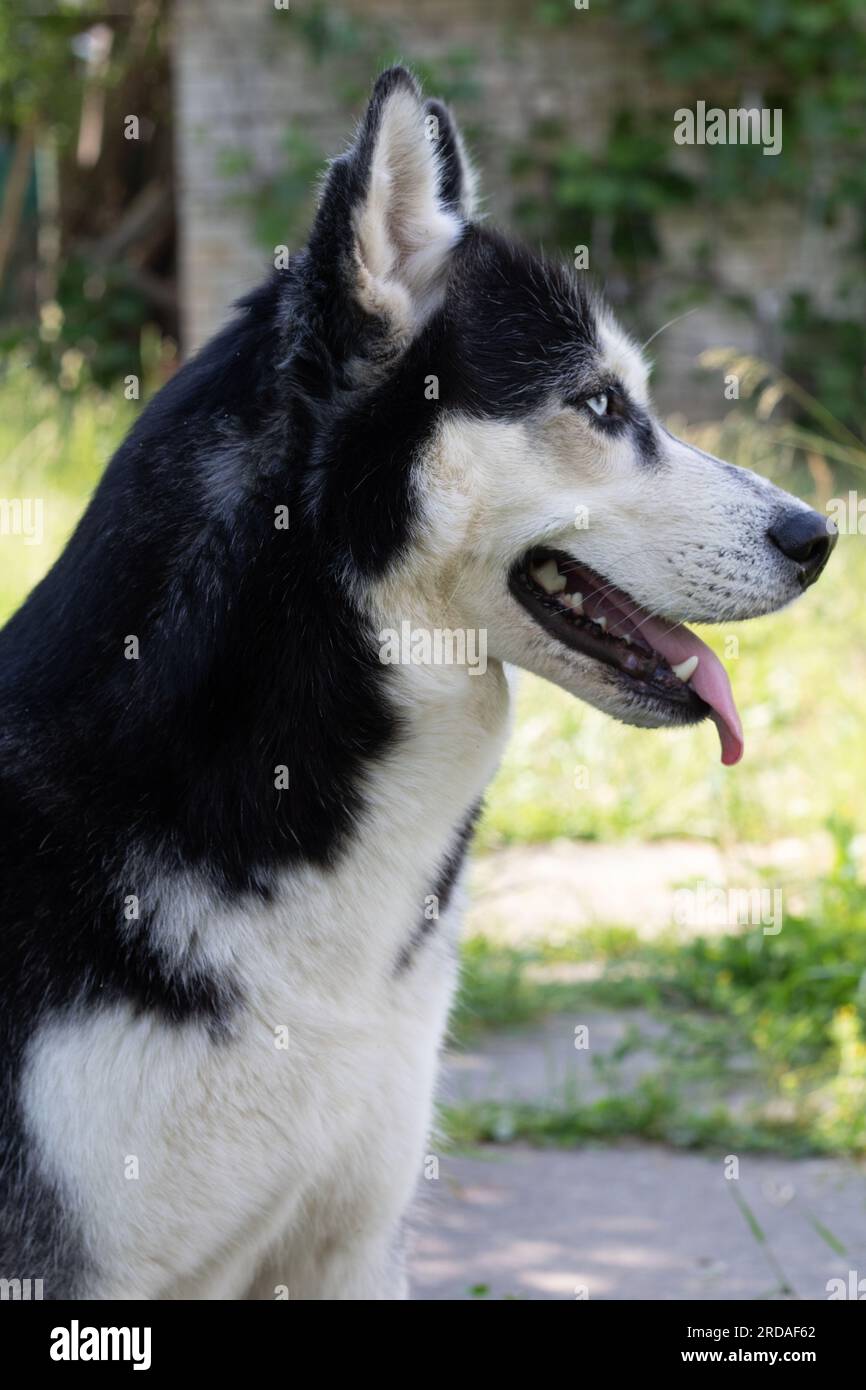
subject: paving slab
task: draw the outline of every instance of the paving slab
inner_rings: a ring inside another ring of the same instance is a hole
[[[608,1069],[621,1046],[636,1032],[646,1041],[614,1064],[619,1085],[631,1088],[642,1076],[658,1067],[658,1058],[649,1043],[665,1037],[665,1026],[644,1010],[627,1011],[584,1010],[577,1014],[554,1014],[529,1027],[487,1033],[478,1045],[448,1051],[445,1058],[439,1096],[448,1104],[460,1105],[483,1101],[545,1103],[560,1106],[572,1101],[588,1102],[609,1093]]]
[[[692,840],[602,843],[560,840],[538,845],[518,845],[474,856],[471,865],[470,904],[465,923],[468,934],[480,933],[516,947],[540,939],[551,941],[565,939],[589,924],[611,923],[630,926],[647,940],[675,927],[683,937],[731,930],[734,924],[701,913],[702,898],[696,894],[692,911],[674,895],[683,885],[755,890],[771,868],[786,885],[786,911],[799,910],[806,902],[793,886],[798,878],[818,876],[832,864],[833,848],[829,835],[823,833],[806,840],[787,839],[765,846],[740,845],[724,851],[711,842]]]
[[[726,1179],[723,1159],[638,1143],[564,1151],[537,1150],[521,1145],[494,1146],[475,1156],[441,1155],[438,1178],[422,1182],[411,1221],[410,1270],[412,1297],[417,1300],[524,1299],[681,1300],[827,1299],[829,1279],[842,1279],[848,1288],[862,1277],[866,1294],[866,1171],[841,1160],[792,1160],[742,1155],[737,1180]],[[757,1237],[740,1205],[747,1206],[764,1239]]]
[[[573,1013],[554,1013],[527,1027],[485,1033],[477,1043],[449,1050],[445,1055],[439,1097],[446,1104],[459,1106],[486,1101],[542,1104],[557,1108],[577,1104],[587,1104],[612,1093],[632,1090],[644,1077],[660,1069],[659,1047],[672,1031],[663,1020],[642,1009],[624,1010],[582,1009]],[[746,1055],[728,1059],[723,1071],[682,1088],[694,1110],[725,1103],[733,1112],[742,1111],[765,1097],[754,1072],[754,1061]]]

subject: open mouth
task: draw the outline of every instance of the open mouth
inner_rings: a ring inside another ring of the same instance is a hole
[[[610,667],[628,690],[648,704],[666,707],[672,721],[690,722],[709,716],[714,720],[720,736],[723,764],[730,765],[739,761],[743,751],[742,729],[727,674],[712,650],[689,629],[649,613],[601,575],[561,551],[533,547],[513,568],[509,577],[510,591],[537,623],[566,646]]]

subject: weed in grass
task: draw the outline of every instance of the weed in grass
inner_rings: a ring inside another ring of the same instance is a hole
[[[754,1240],[760,1247],[777,1281],[776,1292],[783,1297],[796,1297],[795,1293],[761,1226],[748,1203],[735,1182],[727,1184],[730,1194],[742,1215]]]

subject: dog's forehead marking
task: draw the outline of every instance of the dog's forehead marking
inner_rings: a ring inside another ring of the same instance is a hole
[[[609,314],[599,317],[598,328],[602,362],[612,375],[618,378],[634,400],[643,405],[648,403],[648,388],[649,368],[640,348],[619,326]]]

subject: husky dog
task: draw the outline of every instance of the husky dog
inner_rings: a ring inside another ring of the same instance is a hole
[[[642,355],[578,279],[474,221],[474,182],[457,129],[442,104],[423,101],[412,75],[396,67],[379,78],[353,146],[330,166],[307,248],[241,304],[237,318],[154,397],[113,459],[65,553],[0,635],[2,924],[0,974],[3,1073],[0,1277],[42,1279],[46,1297],[388,1299],[406,1296],[400,1225],[422,1165],[440,1044],[455,983],[460,865],[509,725],[506,663],[537,673],[613,717],[650,728],[714,720],[728,764],[741,756],[742,730],[722,664],[682,623],[740,620],[782,608],[818,576],[833,544],[824,518],[767,482],[673,438],[653,416]],[[383,632],[484,633],[486,665],[382,659]]]

